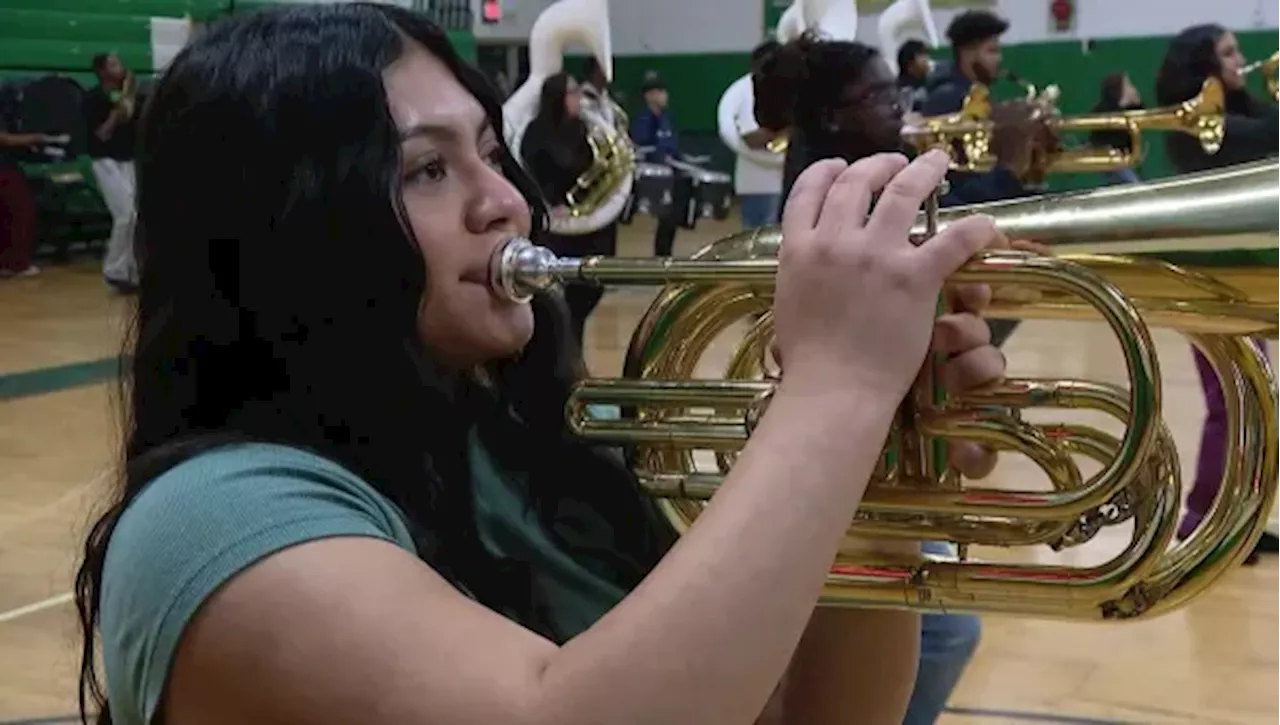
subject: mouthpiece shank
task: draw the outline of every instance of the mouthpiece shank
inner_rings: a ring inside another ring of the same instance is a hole
[[[499,298],[518,303],[526,302],[537,292],[567,281],[595,282],[616,285],[656,285],[713,279],[720,282],[772,283],[777,267],[775,260],[765,259],[727,261],[656,258],[628,258],[597,256],[578,258],[560,257],[550,250],[536,245],[527,239],[516,237],[495,252],[490,269],[490,289]]]
[[[530,240],[520,237],[514,237],[496,251],[491,261],[489,278],[491,291],[500,298],[513,302],[521,303],[529,301],[536,292],[547,289],[559,282],[576,278],[581,267],[581,260],[571,259],[562,259],[549,249],[535,245]]]

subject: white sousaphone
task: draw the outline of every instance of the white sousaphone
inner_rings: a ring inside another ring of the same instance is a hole
[[[584,44],[598,62],[606,78],[612,79],[612,48],[607,0],[558,0],[540,13],[531,30],[529,40],[529,77],[503,104],[504,136],[514,155],[521,158],[521,143],[528,125],[537,116],[542,86],[547,79],[564,70],[564,51],[571,42]],[[594,158],[592,167],[581,175],[568,200],[551,200],[568,208],[568,214],[550,219],[550,232],[565,235],[581,235],[597,231],[618,219],[628,203],[634,182],[635,151],[626,133],[604,119],[592,105],[583,104],[581,118],[586,124]]]
[[[858,22],[857,4],[855,0],[793,0],[792,4],[783,13],[775,30],[775,39],[782,44],[790,42],[811,31],[822,39],[834,41],[855,41]],[[767,152],[784,158],[789,145],[789,134],[784,132],[768,144]]]
[[[940,37],[933,19],[928,0],[896,0],[879,15],[877,27],[880,53],[894,75],[898,75],[897,53],[902,44],[922,30],[930,47],[937,48],[940,43]]]

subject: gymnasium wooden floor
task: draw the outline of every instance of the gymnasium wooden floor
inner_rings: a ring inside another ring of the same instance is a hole
[[[92,260],[52,269],[33,279],[0,281],[0,581],[0,725],[31,721],[58,722],[74,711],[78,645],[69,585],[83,529],[102,497],[104,476],[116,456],[115,402],[108,382],[126,301],[107,292]],[[1075,624],[988,617],[977,658],[965,674],[942,723],[1277,723],[1278,582],[1276,557],[1266,557],[1258,567],[1235,570],[1216,589],[1184,609],[1151,622],[1115,625]],[[1125,382],[1118,350],[1108,331],[1093,323],[1026,323],[1006,345],[1011,375],[1070,377]],[[1188,347],[1175,333],[1156,331],[1165,388],[1165,415],[1178,443],[1184,473],[1193,469],[1203,411],[1202,399]],[[630,289],[608,295],[591,321],[588,333],[589,358],[596,374],[616,374],[632,328],[650,294]],[[1058,559],[1087,565],[1111,554],[1126,535],[1120,529]],[[642,220],[622,230],[622,254],[650,254],[651,226]],[[731,223],[709,223],[678,238],[678,254],[734,230]],[[1029,487],[1027,463],[1003,461],[992,478],[993,485]]]

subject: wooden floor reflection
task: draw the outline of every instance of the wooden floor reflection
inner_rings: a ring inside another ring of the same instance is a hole
[[[1233,571],[1217,589],[1184,609],[1151,622],[1118,625],[1074,624],[989,617],[977,657],[960,684],[944,723],[1029,722],[1032,714],[1088,721],[1160,723],[1275,723],[1277,715],[1277,560],[1267,557],[1259,566]],[[65,600],[83,526],[102,500],[101,480],[116,451],[115,402],[110,385],[98,383],[0,401],[0,653],[0,721],[68,714],[74,710],[77,659],[74,611]],[[0,376],[108,358],[118,352],[124,301],[108,292],[92,262],[47,271],[41,277],[0,282]],[[1125,381],[1118,345],[1098,323],[1030,323],[1020,328],[1006,346],[1011,375]],[[1184,473],[1193,469],[1204,406],[1187,344],[1175,334],[1157,330],[1166,419],[1178,445]],[[596,375],[617,373],[634,325],[653,295],[629,289],[608,294],[590,322],[587,335],[589,361]],[[1121,543],[1122,531],[1060,556],[1035,553],[1035,558],[1088,565],[1106,557]],[[992,477],[993,486],[1035,486],[1040,473],[1024,462],[1007,459]],[[621,233],[621,254],[650,255],[651,228],[643,219]],[[682,233],[676,251],[681,254],[734,229],[725,222]],[[728,344],[717,344],[701,373],[712,376],[728,355]]]

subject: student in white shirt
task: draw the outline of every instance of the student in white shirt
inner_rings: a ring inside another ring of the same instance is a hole
[[[753,228],[775,223],[778,217],[782,188],[784,155],[768,151],[766,145],[776,136],[776,132],[758,127],[754,113],[754,96],[751,75],[744,75],[732,84],[722,96],[718,110],[718,128],[722,140],[737,156],[735,167],[735,192],[739,200],[743,227]],[[751,60],[753,73],[761,60],[767,57],[778,44],[770,39],[753,50]]]

